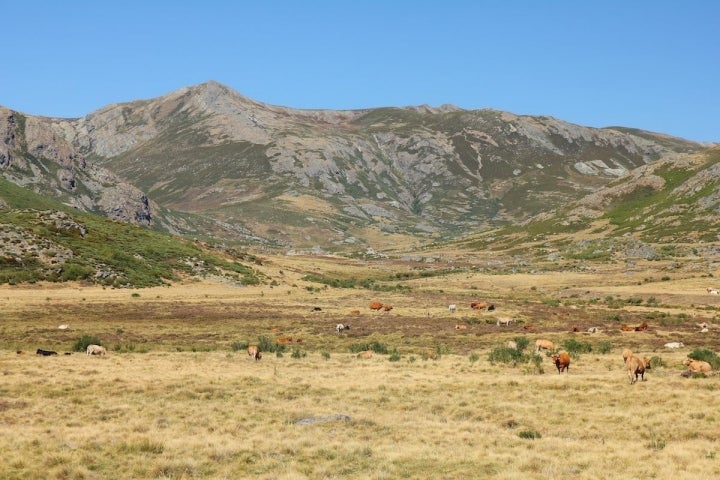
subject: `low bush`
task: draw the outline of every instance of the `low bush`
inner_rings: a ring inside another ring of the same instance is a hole
[[[379,354],[389,354],[388,346],[377,341],[374,341],[369,343],[355,343],[351,344],[349,348],[352,353],[358,353],[364,351],[372,351]]]
[[[246,350],[249,346],[250,345],[246,342],[240,341],[235,341],[230,344],[230,347],[231,351],[235,352],[242,351]]]
[[[101,341],[97,337],[90,335],[84,335],[76,341],[72,348],[73,351],[80,352],[85,352],[88,346],[92,344],[98,345],[102,345]]]
[[[570,354],[576,356],[582,353],[590,353],[592,350],[592,346],[590,343],[584,342],[579,341],[573,338],[565,340],[562,344],[563,348]]]
[[[692,359],[697,360],[708,362],[711,366],[714,371],[720,369],[720,358],[714,351],[707,349],[695,349],[687,356]]]

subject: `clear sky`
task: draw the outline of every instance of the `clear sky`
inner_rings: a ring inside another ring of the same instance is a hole
[[[579,124],[597,127],[619,125],[660,132],[700,141],[720,141],[720,1],[712,0],[407,0],[212,0],[34,1],[0,0],[2,48],[0,52],[0,105],[29,114],[62,117],[79,117],[108,104],[155,97],[183,87],[214,79],[257,101],[296,108],[344,109],[450,103],[466,109],[493,108],[520,114],[546,115]]]

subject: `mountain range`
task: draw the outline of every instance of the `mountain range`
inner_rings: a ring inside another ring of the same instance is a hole
[[[0,106],[0,173],[9,181],[77,209],[179,235],[225,242],[318,251],[352,251],[473,238],[502,228],[525,232],[590,231],[653,236],[658,241],[676,236],[708,240],[720,207],[718,146],[627,127],[590,128],[543,116],[527,116],[489,109],[465,110],[451,105],[378,108],[346,111],[301,110],[258,103],[215,81],[180,89],[158,98],[109,105],[78,119],[35,117]]]

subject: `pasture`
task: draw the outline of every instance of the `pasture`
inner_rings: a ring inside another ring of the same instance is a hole
[[[481,478],[520,479],[715,478],[720,476],[720,415],[714,405],[720,388],[720,377],[683,378],[685,356],[697,347],[719,351],[718,297],[706,294],[713,278],[692,271],[666,279],[655,264],[633,274],[610,268],[585,273],[497,274],[462,272],[406,279],[402,289],[327,288],[303,281],[303,272],[319,269],[326,275],[351,275],[397,269],[388,263],[346,264],[314,258],[267,259],[262,268],[275,284],[240,287],[209,281],[138,290],[111,289],[84,285],[29,285],[0,287],[0,372],[0,427],[0,478],[213,478],[312,479]],[[558,346],[570,340],[592,348],[573,356],[569,372],[560,375],[543,352],[540,365],[490,363],[489,352],[518,337],[551,339]],[[623,347],[659,360],[644,382],[628,383],[621,355]],[[240,347],[263,338],[293,338],[280,355],[268,352],[257,363]],[[106,357],[89,357],[81,351],[66,355],[82,335],[93,335],[109,350]],[[375,342],[393,352],[359,360],[353,349]],[[498,311],[471,311],[469,303],[476,300],[492,301]],[[395,306],[390,313],[372,312],[366,306],[374,300]],[[638,325],[645,320],[648,331],[620,332],[621,325]],[[35,356],[36,348],[56,349],[58,356]],[[681,340],[685,347],[666,350],[664,343]],[[497,325],[498,316],[517,319],[512,325]],[[352,324],[350,330],[337,334],[336,323]],[[709,332],[699,333],[697,323],[710,323]],[[585,334],[588,327],[599,327],[599,334]],[[458,304],[456,313],[448,312],[448,303]]]

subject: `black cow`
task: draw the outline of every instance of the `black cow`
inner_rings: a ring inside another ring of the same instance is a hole
[[[37,349],[36,353],[37,355],[46,356],[50,356],[57,355],[59,354],[55,351],[45,350],[41,349]]]

